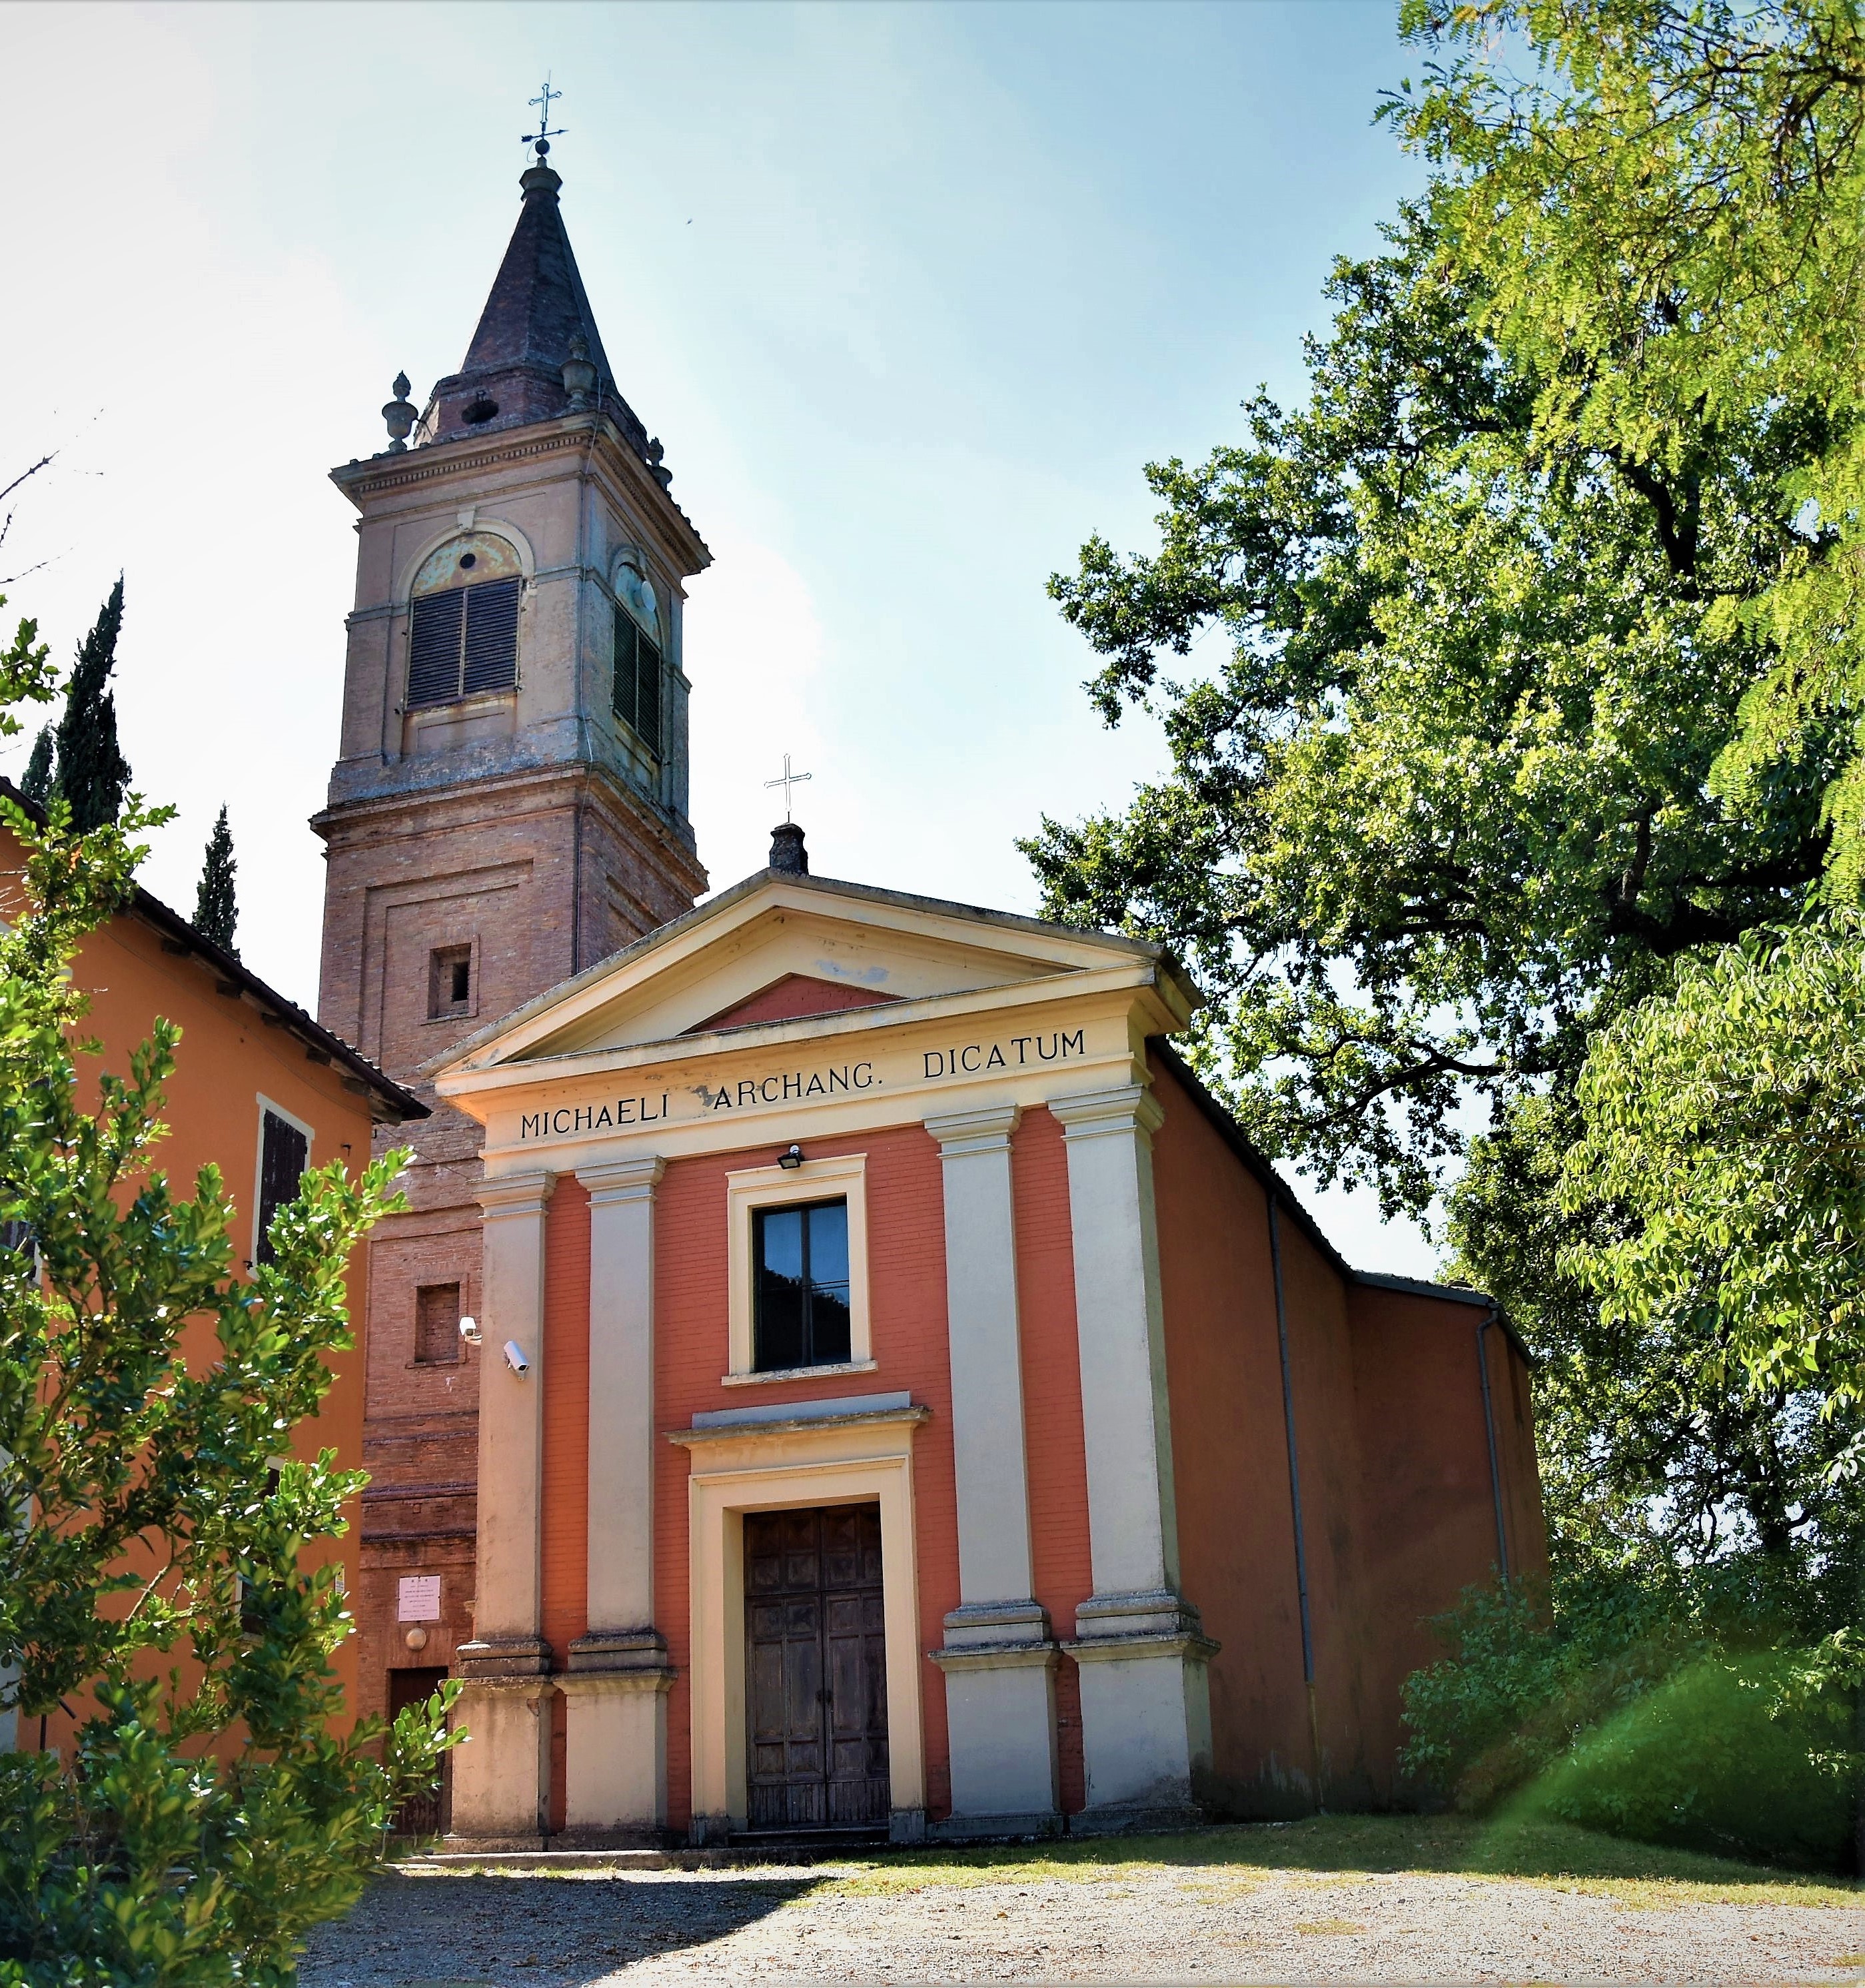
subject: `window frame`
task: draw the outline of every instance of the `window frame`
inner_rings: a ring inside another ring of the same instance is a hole
[[[753,1356],[756,1361],[767,1288],[764,1253],[759,1245],[770,1218],[794,1212],[803,1218],[799,1230],[802,1337],[808,1354],[800,1364],[806,1368],[847,1364],[845,1357],[830,1361],[817,1354],[814,1343],[817,1337],[814,1302],[817,1287],[811,1263],[814,1222],[809,1219],[818,1210],[833,1209],[842,1211],[844,1233],[843,1256],[846,1259],[847,1200],[839,1195],[798,1202],[769,1204],[751,1207],[753,1280]],[[760,1372],[797,1370],[768,1368],[759,1361],[755,1370]]]
[[[521,637],[526,582],[522,573],[496,575],[411,593],[408,599],[405,663],[403,675],[402,709],[408,713],[439,709],[483,698],[515,695],[520,685]],[[438,600],[450,596],[460,597],[452,689],[446,696],[416,698],[415,680],[416,627],[422,603]],[[471,664],[472,610],[468,596],[509,588],[511,591],[511,670],[510,681],[472,688],[466,681]]]
[[[728,1300],[728,1371],[721,1380],[726,1385],[754,1384],[815,1375],[874,1371],[878,1364],[873,1356],[869,1301],[865,1152],[808,1160],[791,1170],[773,1165],[730,1172],[726,1176],[729,1256]],[[851,1355],[846,1361],[760,1371],[755,1366],[756,1265],[753,1250],[753,1210],[814,1204],[839,1199],[847,1202]]]
[[[658,631],[648,631],[625,602],[618,596],[612,603],[614,619],[611,649],[611,715],[658,766],[665,758],[666,708],[666,654]],[[655,686],[655,736],[641,729],[641,647],[645,643],[654,657],[652,674]],[[622,674],[622,637],[625,629],[631,637],[630,668],[633,680],[632,718],[622,707],[621,692]]]
[[[264,1094],[256,1094],[257,1114],[253,1195],[251,1206],[252,1230],[248,1268],[256,1267],[260,1262],[260,1246],[266,1232],[262,1222],[265,1158],[265,1118],[268,1111],[302,1133],[306,1141],[305,1171],[309,1171],[315,1164],[315,1129],[307,1122]]]
[[[479,1010],[479,948],[477,934],[469,938],[428,948],[428,1002],[425,1021],[431,1023],[451,1022],[476,1016]],[[468,994],[463,1003],[440,1001],[438,970],[444,961],[451,965],[464,954],[468,972]]]

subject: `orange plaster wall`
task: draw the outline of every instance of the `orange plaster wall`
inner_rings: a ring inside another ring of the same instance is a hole
[[[1217,1804],[1240,1814],[1300,1812],[1312,1806],[1312,1750],[1302,1663],[1288,1469],[1264,1194],[1169,1071],[1156,1062],[1153,1086],[1166,1116],[1153,1141],[1183,1590],[1223,1648],[1210,1666]],[[1325,1298],[1304,1266],[1304,1300]]]
[[[859,1151],[866,1154],[871,1320],[876,1371],[751,1387],[721,1385],[728,1364],[726,1173],[775,1162],[777,1147],[671,1161],[656,1195],[655,1282],[656,1425],[663,1431],[689,1426],[695,1412],[844,1395],[905,1391],[933,1412],[916,1435],[913,1471],[921,1650],[939,1645],[943,1617],[959,1599],[940,1161],[936,1143],[916,1126],[835,1142],[811,1141],[812,1158]],[[679,1831],[690,1822],[690,1632],[687,1451],[665,1443],[657,1454],[655,1500],[655,1614],[676,1671],[668,1710],[669,1825]],[[921,1678],[929,1809],[936,1817],[949,1811],[949,1753],[942,1683],[934,1665],[923,1662]]]
[[[174,1022],[182,1031],[162,1117],[170,1129],[154,1155],[177,1196],[190,1195],[197,1170],[209,1161],[218,1165],[238,1212],[232,1233],[236,1269],[252,1251],[261,1093],[313,1129],[310,1163],[319,1166],[336,1158],[360,1167],[370,1155],[371,1121],[367,1100],[345,1090],[335,1070],[307,1060],[304,1044],[284,1030],[266,1027],[260,1011],[239,998],[217,993],[215,974],[196,958],[165,954],[154,928],[126,913],[90,936],[80,951],[73,979],[91,1000],[85,1029],[103,1043],[102,1057],[77,1059],[86,1107],[95,1108],[98,1073],[127,1074],[130,1050],[147,1038],[157,1015]],[[291,1453],[309,1459],[331,1447],[344,1469],[362,1463],[367,1250],[356,1252],[346,1282],[355,1347],[333,1361],[334,1379],[319,1415],[293,1433]],[[357,1594],[360,1498],[346,1508],[350,1530],[340,1539],[306,1548],[306,1566],[341,1560],[349,1594]],[[350,1636],[333,1658],[347,1708],[340,1729],[353,1723],[357,1692],[357,1638]],[[185,1332],[182,1344],[190,1363],[215,1358],[218,1343],[205,1321]],[[46,1722],[47,1744],[69,1746],[73,1722],[56,1715]],[[0,837],[0,862],[15,862],[18,845]],[[164,1656],[147,1665],[151,1674],[166,1672],[174,1658]],[[29,1726],[21,1733],[22,1744],[36,1744],[37,1733]],[[73,1706],[82,1716],[91,1710],[87,1701]]]
[[[1035,1598],[1048,1611],[1054,1635],[1072,1636],[1075,1609],[1093,1591],[1075,1296],[1072,1232],[1066,1158],[1061,1127],[1046,1109],[1025,1114],[1013,1138],[1011,1158],[1013,1210]],[[1058,1665],[1056,1689],[1061,1804],[1065,1814],[1077,1813],[1086,1804],[1078,1674],[1074,1660],[1065,1655]]]
[[[1443,1655],[1425,1622],[1454,1604],[1462,1587],[1494,1580],[1498,1548],[1475,1336],[1486,1314],[1479,1307],[1361,1286],[1352,1298],[1363,1475],[1362,1519],[1371,1601],[1379,1634],[1367,1638],[1365,1658],[1369,1680],[1369,1748],[1393,1769],[1403,1739],[1399,1692],[1406,1674]],[[1506,1402],[1502,1334],[1491,1331],[1491,1380]]]
[[[1486,1312],[1477,1306],[1363,1286],[1352,1293],[1369,1586],[1381,1633],[1367,1641],[1372,1746],[1396,1774],[1397,1754],[1404,1741],[1399,1696],[1405,1675],[1444,1654],[1426,1624],[1454,1604],[1464,1587],[1494,1582],[1500,1559],[1477,1337]],[[1494,1327],[1485,1334],[1510,1573],[1516,1576],[1545,1572],[1545,1551],[1528,1371],[1505,1332]]]

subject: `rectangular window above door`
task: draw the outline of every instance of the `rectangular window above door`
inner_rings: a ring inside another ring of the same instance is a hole
[[[755,1371],[770,1371],[848,1362],[851,1354],[848,1201],[840,1199],[800,1205],[763,1207],[753,1210],[755,1288]]]

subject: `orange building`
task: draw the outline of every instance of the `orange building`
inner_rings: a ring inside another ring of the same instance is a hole
[[[439,1094],[485,1127],[476,1637],[457,1652],[471,1741],[455,1756],[452,1829],[479,1843],[719,1838],[839,1826],[917,1838],[1102,1829],[1390,1800],[1396,1791],[1400,1682],[1433,1653],[1423,1623],[1467,1584],[1541,1567],[1543,1548],[1526,1373],[1520,1347],[1477,1293],[1356,1273],[1344,1265],[1171,1048],[1199,997],[1151,945],[807,875],[800,830],[776,832],[772,866],[469,1040],[434,1072]]]
[[[80,1080],[92,1089],[100,1073],[126,1073],[131,1049],[147,1038],[158,1016],[177,1025],[181,1036],[162,1114],[169,1131],[153,1157],[181,1194],[204,1164],[217,1164],[238,1211],[233,1248],[250,1265],[275,1207],[295,1193],[299,1174],[336,1158],[359,1166],[367,1161],[373,1131],[427,1117],[426,1107],[149,894],[137,890],[130,906],[86,939],[74,965],[74,982],[90,998],[86,1029],[103,1044],[101,1057],[79,1058]],[[330,1447],[344,1468],[357,1468],[362,1459],[367,1253],[359,1250],[348,1275],[350,1310],[359,1344],[335,1361],[333,1381],[319,1415],[293,1432],[291,1454],[309,1458]],[[340,1561],[347,1590],[355,1587],[360,1540],[360,1499],[345,1535],[306,1548],[306,1565]],[[0,915],[17,905],[23,854],[9,832],[0,827]],[[56,1714],[37,1729],[14,1735],[22,1745],[67,1746],[73,1722]],[[357,1640],[353,1636],[339,1648],[334,1662],[353,1713],[357,1699]],[[212,1346],[206,1327],[183,1344],[190,1357]],[[20,802],[16,789],[0,781],[8,798]]]

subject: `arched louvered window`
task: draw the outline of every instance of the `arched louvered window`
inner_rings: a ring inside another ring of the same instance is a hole
[[[613,707],[615,714],[630,726],[652,756],[658,759],[662,754],[662,653],[652,631],[658,625],[652,583],[631,567],[623,566],[617,575],[617,591],[621,598],[614,610],[614,668]]]
[[[516,685],[520,579],[510,576],[416,596],[412,601],[407,701],[409,708],[445,703],[486,692],[509,689]]]

